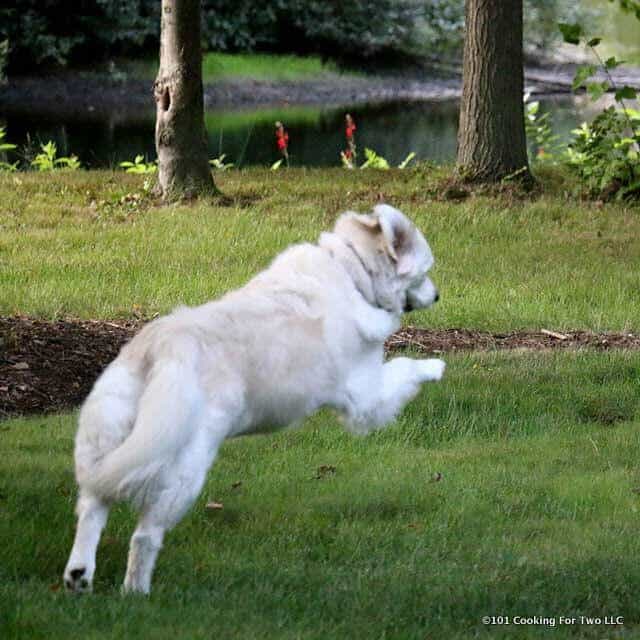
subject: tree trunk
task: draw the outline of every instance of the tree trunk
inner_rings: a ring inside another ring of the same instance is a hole
[[[465,7],[466,18],[463,63],[463,87],[460,111],[457,160],[458,170],[465,178],[480,181],[497,181],[508,175],[516,175],[526,179],[530,178],[528,163],[524,122],[523,89],[522,0],[466,0]]]
[[[191,197],[216,191],[208,161],[207,138],[204,120],[204,107],[202,77],[202,58],[200,38],[200,0],[162,0],[161,22],[160,66],[154,86],[154,94],[157,107],[155,140],[158,159],[158,178],[157,189],[164,199]]]

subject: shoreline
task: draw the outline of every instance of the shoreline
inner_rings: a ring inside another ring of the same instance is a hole
[[[461,75],[452,71],[446,75],[427,69],[422,75],[395,76],[389,75],[355,76],[329,73],[314,79],[295,81],[275,81],[246,79],[226,80],[204,86],[205,109],[304,106],[338,107],[374,103],[406,101],[444,102],[459,100],[461,93]],[[81,119],[87,121],[108,117],[120,121],[147,120],[155,114],[151,81],[138,79],[115,79],[106,75],[87,75],[66,73],[48,77],[25,77],[12,79],[0,89],[0,115],[14,116],[26,113],[48,117]],[[570,95],[576,64],[558,64],[525,68],[525,90],[534,96]],[[614,80],[620,86],[627,84],[640,89],[640,68],[615,69]]]

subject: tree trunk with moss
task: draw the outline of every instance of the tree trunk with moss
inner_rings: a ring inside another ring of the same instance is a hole
[[[200,38],[200,0],[162,0],[160,59],[160,66],[154,86],[154,94],[157,107],[155,140],[158,159],[158,177],[157,190],[164,199],[198,196],[216,191],[208,161],[207,138],[204,120],[204,106],[202,76],[202,56]]]
[[[470,180],[493,182],[514,174],[526,179],[530,178],[528,163],[524,122],[523,89],[523,15],[522,0],[465,0],[465,30],[463,64],[463,87],[460,111],[457,162],[459,174]]]

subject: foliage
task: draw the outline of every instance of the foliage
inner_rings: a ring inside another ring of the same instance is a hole
[[[609,0],[610,3],[618,2],[619,6],[625,11],[630,13],[634,13],[636,17],[640,20],[640,0]]]
[[[339,0],[332,2],[308,2],[304,0],[277,0],[273,2],[231,2],[227,0],[206,0],[203,4],[205,41],[212,50],[240,51],[254,49],[308,53],[322,53],[337,59],[369,58],[376,55],[406,51],[412,47],[412,39],[416,33],[415,24],[416,13],[421,13],[423,0]]]
[[[133,162],[129,161],[124,161],[119,163],[119,166],[125,169],[126,173],[141,174],[153,174],[157,172],[157,162],[154,161],[147,163],[142,155],[138,154],[135,158]]]
[[[39,70],[42,66],[75,64],[92,61],[110,56],[135,52],[150,44],[156,49],[159,35],[159,17],[160,1],[153,0],[85,0],[79,5],[71,0],[16,0],[0,7],[0,41],[8,39],[9,47],[8,67],[10,73],[16,74],[28,71]]]
[[[523,14],[525,49],[535,54],[543,55],[557,42],[557,23],[562,20],[576,21],[578,18],[584,22],[587,18],[588,10],[580,3],[573,0],[524,0],[524,9]]]
[[[223,153],[216,158],[209,160],[209,164],[217,171],[225,171],[229,169],[234,167],[234,163],[225,163],[226,154]]]
[[[371,169],[387,170],[391,168],[389,162],[383,157],[378,154],[373,150],[369,148],[364,149],[365,160],[360,167],[362,169],[373,168]],[[349,157],[345,152],[340,152],[341,163],[344,168],[350,169],[357,168],[353,157]],[[416,152],[410,152],[402,162],[398,164],[398,169],[405,169],[416,156]]]
[[[437,57],[443,54],[457,54],[461,53],[464,21],[464,3],[457,0],[341,0],[328,3],[299,0],[277,0],[273,2],[231,2],[227,0],[204,0],[205,40],[212,50],[242,51],[249,49],[320,53],[331,58],[346,60],[399,55]],[[557,37],[556,24],[561,17],[567,19],[588,19],[593,13],[570,0],[524,0],[525,44],[538,52],[550,46]]]
[[[416,152],[410,152],[405,158],[398,166],[399,169],[404,169],[414,160],[416,156]]]
[[[461,50],[465,3],[458,0],[337,0],[330,2],[299,0],[252,1],[248,0],[202,0],[202,37],[205,50],[238,52],[251,50],[309,54],[313,53],[339,60],[367,60],[373,58],[405,56],[424,56],[441,59],[442,54],[458,54]],[[143,52],[156,54],[160,27],[160,0],[84,0],[79,7],[70,0],[15,0],[0,9],[0,42],[9,41],[8,70],[12,75],[37,70],[50,66],[81,65],[87,61],[107,60],[117,56],[137,56]],[[555,23],[560,20],[584,19],[587,11],[568,0],[525,0],[525,45],[540,50],[548,47],[555,36]],[[619,0],[630,6],[638,0]]]
[[[389,164],[385,158],[377,154],[374,150],[368,148],[364,148],[364,154],[366,159],[360,168],[363,169],[367,168],[380,169],[384,170],[389,169]]]
[[[52,140],[41,146],[41,153],[37,154],[31,165],[38,171],[42,172],[60,169],[77,170],[82,166],[76,155],[65,157],[57,157],[57,146]]]
[[[636,98],[637,91],[629,86],[617,87],[610,72],[621,64],[614,56],[603,60],[596,49],[602,40],[597,37],[586,37],[580,24],[559,24],[565,42],[575,45],[584,44],[592,52],[598,64],[581,65],[576,71],[573,84],[574,91],[584,86],[592,101],[596,101],[609,91],[613,91],[616,105],[605,108],[595,118],[591,124],[583,123],[581,127],[573,131],[575,138],[569,146],[568,162],[582,179],[589,194],[594,197],[606,198],[640,198],[640,118],[638,112],[628,108],[624,100]],[[605,80],[593,78],[599,70],[603,73]]]
[[[593,197],[613,198],[640,197],[640,165],[638,153],[638,143],[640,139],[637,134],[629,138],[629,121],[637,131],[640,127],[640,113],[632,110],[622,111],[612,106],[602,111],[590,124],[584,123],[577,129],[573,130],[575,137],[569,148],[568,162],[579,173],[588,191]]]
[[[10,163],[2,159],[5,155],[7,151],[11,151],[15,149],[16,145],[10,143],[4,142],[5,135],[6,135],[4,127],[0,127],[0,171],[17,171],[18,162]]]
[[[422,29],[423,46],[428,47],[427,55],[431,52],[436,54],[445,53],[460,54],[462,45],[462,36],[465,22],[464,7],[464,2],[453,2],[449,0],[433,0],[429,2],[424,2],[424,13]]]
[[[422,0],[340,0],[330,3],[283,0],[257,2],[224,0],[202,0],[202,37],[206,49],[217,51],[245,51],[256,50],[287,51],[299,53],[322,52],[336,58],[366,57],[408,49],[414,33],[415,12],[421,7]],[[61,3],[54,0],[17,0],[9,6],[0,8],[0,40],[9,40],[9,70],[15,74],[36,69],[43,65],[65,65],[143,51],[156,51],[159,35],[159,0],[133,0],[129,2],[105,0],[85,0],[80,11],[70,0]]]
[[[539,161],[552,159],[558,149],[558,144],[559,136],[553,134],[550,120],[552,115],[548,112],[541,113],[539,101],[529,101],[529,93],[525,97],[525,128],[528,146],[529,155],[531,161]]]

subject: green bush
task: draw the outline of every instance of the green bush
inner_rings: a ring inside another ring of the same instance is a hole
[[[7,40],[9,45],[8,60],[8,70],[11,75],[49,66],[62,66],[100,59],[113,54],[125,54],[137,51],[149,44],[156,46],[159,32],[159,0],[19,0],[15,0],[0,6],[0,41]]]
[[[569,163],[581,178],[589,195],[603,199],[639,198],[640,194],[640,166],[638,152],[639,137],[634,130],[640,130],[640,113],[629,109],[625,110],[609,107],[596,116],[590,124],[585,123],[573,132],[575,137],[569,148]]]
[[[375,56],[409,52],[414,46],[416,17],[423,13],[423,0],[336,0],[330,2],[299,0],[276,0],[268,2],[251,2],[243,0],[237,3],[229,0],[203,0],[203,37],[208,48],[212,50],[244,51],[252,49],[301,53],[320,53],[329,58],[340,59],[365,59]]]
[[[202,0],[202,37],[205,50],[224,51],[268,51],[317,54],[339,60],[363,60],[402,56],[424,56],[441,60],[444,55],[460,55],[463,36],[464,4],[461,0],[335,0],[328,2],[317,0]],[[7,41],[9,48],[7,61],[9,74],[19,74],[54,66],[80,65],[87,61],[94,62],[116,56],[157,55],[160,24],[160,0],[13,0],[0,6],[0,43]],[[573,21],[579,12],[583,20],[585,11],[570,0],[524,0],[525,42],[529,50],[548,48],[557,36],[555,24],[558,20]]]
[[[592,102],[599,100],[608,91],[614,92],[615,105],[603,109],[590,124],[585,123],[573,131],[575,137],[568,149],[568,162],[580,177],[589,196],[604,199],[640,198],[640,112],[627,106],[624,100],[637,100],[638,90],[626,85],[618,87],[610,72],[623,63],[614,57],[604,58],[597,49],[601,42],[601,37],[588,37],[581,25],[574,23],[559,23],[559,29],[566,43],[574,45],[585,45],[598,63],[583,65],[577,68],[573,83],[573,90],[585,88]],[[593,77],[600,70],[604,76],[604,80]]]

